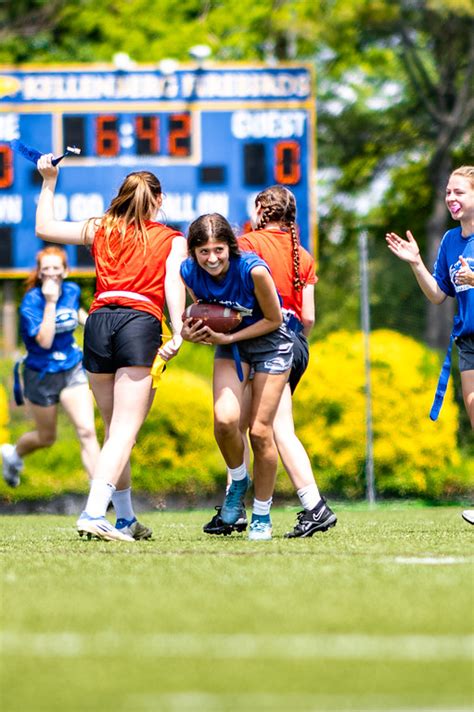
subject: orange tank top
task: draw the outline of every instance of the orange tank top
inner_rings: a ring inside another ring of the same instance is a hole
[[[292,239],[290,233],[282,230],[267,230],[263,229],[247,233],[238,238],[239,247],[243,251],[252,251],[262,258],[268,265],[278,291],[282,299],[283,308],[293,311],[300,321],[302,317],[302,291],[296,291],[293,284],[294,273]],[[302,287],[317,282],[314,260],[307,250],[299,245],[299,257],[300,261],[299,268]]]
[[[107,247],[103,228],[99,228],[95,235],[92,249],[96,270],[96,290],[90,310],[90,314],[103,306],[114,304],[147,312],[153,315],[161,321],[163,314],[165,295],[166,262],[171,250],[173,239],[183,234],[156,222],[146,221],[148,240],[146,252],[133,235],[134,225],[129,226],[122,242],[118,232],[112,233]],[[113,291],[131,292],[143,298],[124,296],[108,296],[99,299],[100,294]]]

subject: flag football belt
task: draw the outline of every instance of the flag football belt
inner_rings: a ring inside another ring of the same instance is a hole
[[[295,314],[295,313],[290,310],[282,310],[283,317],[283,321],[287,328],[296,333],[300,333],[304,328],[302,323]]]
[[[436,421],[440,412],[446,392],[451,370],[451,356],[453,340],[454,340],[453,334],[451,334],[449,345],[447,351],[441,370],[432,407],[431,406],[430,417],[431,421]]]
[[[146,296],[135,292],[124,290],[109,290],[98,294],[96,298],[98,300],[105,299],[111,297],[121,297],[149,303],[153,301]],[[167,364],[157,352],[151,368],[150,374],[152,378],[152,388],[156,389],[162,374]],[[167,341],[172,338],[172,334],[163,315],[161,324],[162,328],[162,340]]]

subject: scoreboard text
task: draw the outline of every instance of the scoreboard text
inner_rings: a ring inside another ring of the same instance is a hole
[[[229,66],[181,68],[168,75],[155,68],[138,67],[128,71],[85,65],[76,67],[0,69],[0,271],[13,274],[30,268],[42,243],[34,234],[35,210],[42,179],[33,165],[11,150],[10,142],[15,138],[40,151],[60,155],[68,144],[81,147],[81,156],[70,156],[61,163],[55,206],[57,219],[79,220],[102,215],[126,174],[137,169],[154,171],[163,185],[164,199],[160,220],[185,231],[192,219],[205,212],[221,212],[238,231],[243,229],[252,208],[255,194],[268,185],[281,182],[296,194],[301,243],[312,251],[314,235],[312,188],[314,164],[314,103],[311,74],[307,66]],[[67,246],[72,267],[91,271],[92,262],[87,249]]]

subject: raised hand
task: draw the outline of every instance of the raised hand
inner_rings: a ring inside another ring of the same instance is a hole
[[[409,229],[406,233],[407,239],[405,240],[395,233],[387,233],[385,237],[388,247],[394,255],[395,254],[400,259],[411,264],[415,264],[420,261],[420,251],[418,245],[411,232]]]
[[[44,297],[47,302],[57,303],[60,295],[61,289],[61,285],[59,281],[51,277],[47,277],[43,279],[41,290]]]
[[[52,161],[55,155],[51,154],[43,154],[40,158],[37,163],[37,168],[39,172],[44,179],[51,178],[55,178],[58,176],[59,170],[58,166],[53,166]]]
[[[455,279],[456,284],[474,286],[474,273],[470,268],[469,264],[463,256],[459,256],[459,260],[461,264],[461,268],[456,272]]]

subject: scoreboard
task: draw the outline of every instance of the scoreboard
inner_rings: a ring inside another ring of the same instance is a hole
[[[156,66],[138,66],[125,70],[103,65],[24,67],[0,67],[0,273],[13,276],[33,267],[35,254],[44,243],[34,233],[36,205],[42,180],[34,165],[12,150],[10,143],[15,138],[43,153],[62,154],[68,144],[81,148],[81,156],[70,156],[62,160],[55,201],[55,215],[60,220],[79,220],[102,215],[127,173],[138,170],[151,170],[161,179],[164,197],[160,220],[185,232],[190,222],[202,213],[221,212],[239,232],[245,228],[257,191],[276,183],[288,186],[296,195],[298,210],[297,220],[302,244],[313,252],[315,207],[313,197],[315,104],[310,67],[303,65],[220,65],[182,66],[166,74]],[[85,247],[67,246],[68,254],[74,272],[92,272],[92,259]]]

